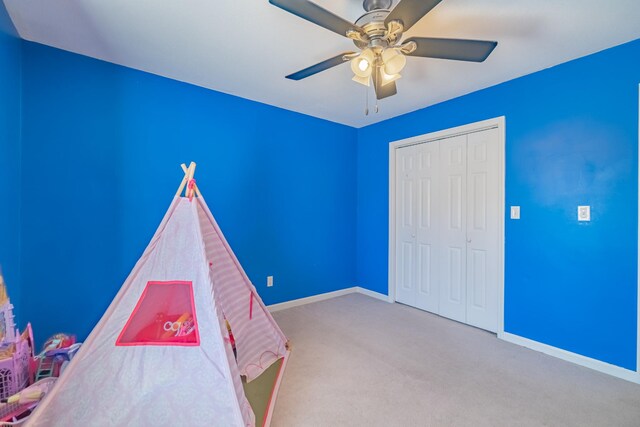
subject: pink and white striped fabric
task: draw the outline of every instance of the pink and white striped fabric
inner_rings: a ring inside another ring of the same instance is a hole
[[[248,382],[253,380],[274,362],[286,353],[286,338],[266,308],[226,240],[203,198],[198,198],[198,213],[201,231],[204,240],[206,255],[210,265],[210,275],[215,295],[221,306],[224,315],[230,323],[236,342],[239,369],[241,374],[246,376]]]

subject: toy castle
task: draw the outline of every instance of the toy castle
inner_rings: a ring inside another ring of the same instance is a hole
[[[30,374],[30,363],[33,353],[32,348],[33,338],[30,324],[21,335],[14,322],[13,307],[8,297],[5,282],[0,270],[0,399],[6,398],[20,391],[29,384]]]

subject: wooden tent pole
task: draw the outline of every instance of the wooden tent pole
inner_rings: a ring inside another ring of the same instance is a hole
[[[185,197],[191,198],[193,195],[193,190],[189,188],[189,184],[193,179],[195,174],[196,164],[195,162],[191,162],[188,169],[187,178],[187,187],[185,191]]]
[[[202,195],[197,185],[197,184],[193,187],[195,187],[195,191],[197,196],[200,197],[202,197]],[[188,171],[188,169],[186,165],[186,164],[183,163],[181,166],[183,171],[185,172],[185,177]]]
[[[187,183],[187,168],[185,164],[184,163],[180,165],[185,173],[185,176],[184,176],[178,189],[176,193],[176,196],[180,196],[184,188]]]

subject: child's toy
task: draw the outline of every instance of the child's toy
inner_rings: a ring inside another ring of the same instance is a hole
[[[30,380],[30,362],[33,358],[33,352],[32,348],[33,336],[30,323],[22,336],[19,332],[14,323],[13,306],[10,302],[6,290],[6,286],[0,270],[0,399],[6,398],[18,392],[27,386]]]
[[[42,401],[28,421],[29,427],[144,426],[177,425],[217,425],[233,427],[268,426],[289,352],[288,341],[257,293],[210,212],[193,180],[195,162],[186,171],[179,191],[147,249],[106,312],[49,395]],[[231,328],[238,358],[234,357],[229,329]],[[186,186],[188,190],[186,197],[178,197]]]
[[[234,357],[237,361],[237,351],[236,347],[235,338],[232,332],[231,327],[227,319],[225,317],[225,322],[228,334],[228,339],[232,349],[234,356]]]
[[[81,344],[75,342],[76,338],[73,336],[60,333],[53,336],[47,340],[43,347],[43,351],[37,356],[38,362],[38,367],[36,375],[36,381],[49,377],[58,377],[61,373],[63,366],[70,361],[77,351]]]
[[[0,427],[5,427],[19,425],[25,422],[30,414],[40,401],[53,386],[57,378],[52,377],[40,380],[16,394],[7,398],[0,400]]]

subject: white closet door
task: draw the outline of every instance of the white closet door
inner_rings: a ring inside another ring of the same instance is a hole
[[[497,331],[498,292],[499,208],[498,144],[499,136],[497,128],[468,135],[467,156],[467,281],[467,323],[493,332]]]
[[[396,300],[401,303],[416,306],[416,288],[415,284],[416,266],[415,254],[416,250],[416,226],[415,191],[416,181],[415,160],[415,146],[399,148],[396,154],[396,268],[395,276],[396,286]]]
[[[439,237],[439,226],[440,222],[439,207],[440,196],[439,168],[440,145],[438,141],[416,145],[416,257],[416,307],[436,313],[439,311],[439,261],[438,254],[440,250]]]
[[[500,236],[500,174],[500,134],[497,128],[396,149],[395,215],[396,241],[395,253],[396,257],[395,280],[397,301],[493,332],[497,331],[498,315],[498,293]]]
[[[466,269],[467,259],[466,239],[467,183],[467,136],[463,135],[446,139],[441,141],[440,150],[442,201],[441,211],[443,215],[441,226],[440,240],[442,247],[440,258],[441,271],[440,278],[440,315],[462,322],[466,322],[466,286],[467,274]]]

